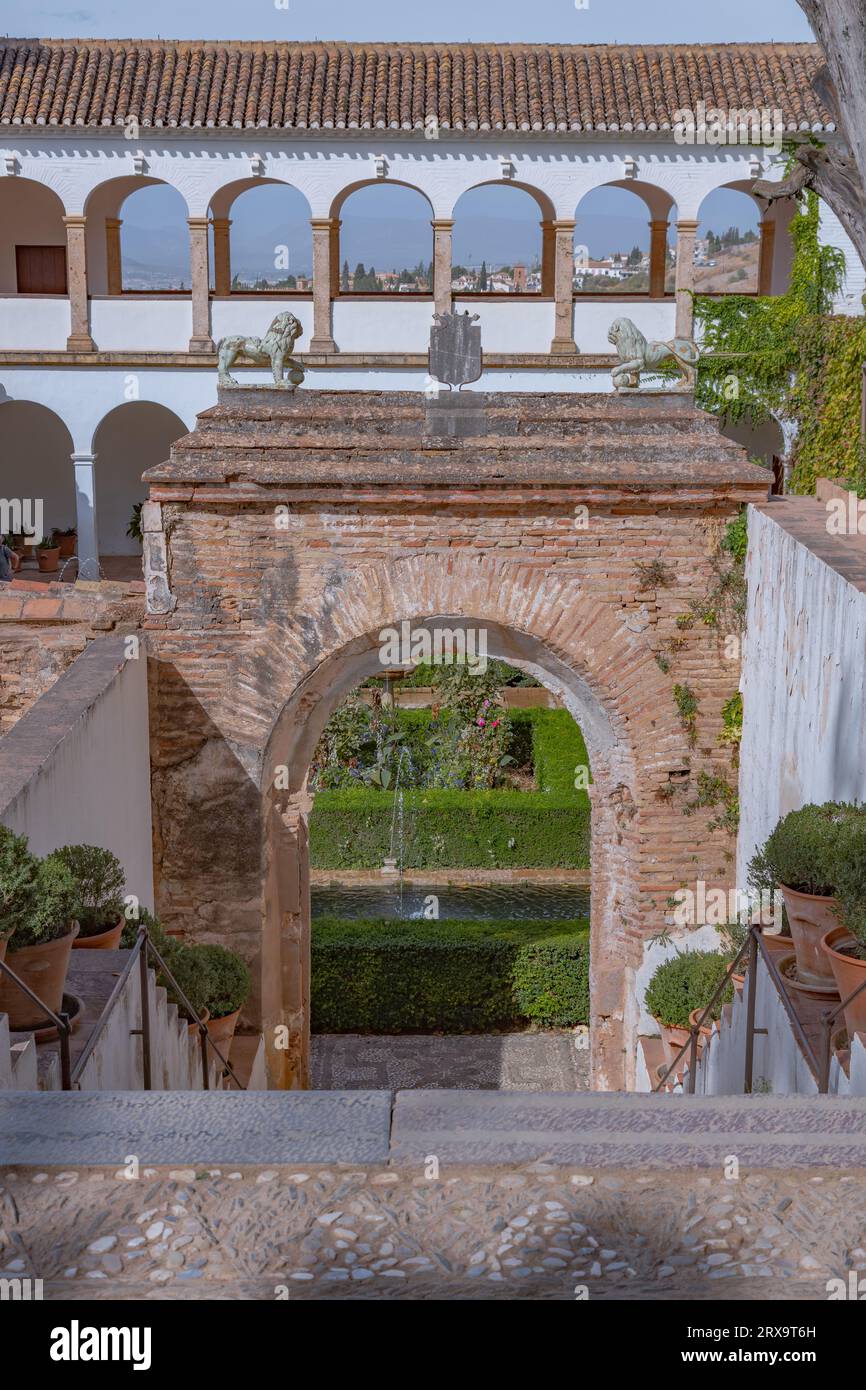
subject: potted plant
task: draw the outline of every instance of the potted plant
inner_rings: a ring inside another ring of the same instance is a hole
[[[834,875],[842,922],[824,935],[822,947],[831,967],[841,999],[846,1001],[866,980],[866,807],[856,807],[849,810],[839,834]],[[852,1040],[856,1032],[866,1033],[866,988],[844,1010],[848,1038]]]
[[[62,863],[50,859],[40,860],[29,852],[26,838],[17,836],[5,827],[0,827],[0,927],[7,938],[6,963],[54,1014],[61,1009],[72,944],[78,929],[73,917],[75,892],[72,877]],[[0,1013],[8,1013],[10,1030],[17,1031],[35,1030],[46,1023],[46,1015],[14,982],[4,976],[0,981]]]
[[[659,1026],[666,1062],[670,1066],[683,1046],[689,1039],[693,1016],[703,1012],[727,972],[729,959],[720,953],[704,950],[678,953],[660,965],[651,978],[646,994],[646,1006]],[[713,1018],[719,1018],[722,1005],[733,998],[733,987],[730,983],[714,1007]]]
[[[62,863],[72,877],[75,887],[74,915],[79,924],[79,933],[74,944],[76,949],[118,949],[124,924],[125,877],[122,865],[111,851],[93,845],[70,845],[57,850],[48,858]]]
[[[71,558],[75,553],[77,538],[77,531],[75,527],[70,527],[65,529],[55,528],[52,533],[52,540],[59,547],[60,559]]]
[[[206,1001],[209,1017],[207,1028],[212,1039],[226,1057],[236,1028],[239,1014],[249,995],[251,982],[249,969],[239,955],[224,947],[217,945],[203,945],[192,948],[204,957],[210,981]]]
[[[825,935],[839,924],[834,868],[840,828],[851,808],[843,803],[828,802],[822,805],[809,804],[782,817],[762,849],[752,860],[749,870],[750,884],[772,878],[782,892],[794,947],[799,983],[822,988],[833,986],[834,978],[829,958],[820,945]]]
[[[45,537],[36,544],[36,553],[38,565],[40,572],[52,573],[57,572],[59,566],[60,548],[53,538]]]
[[[197,1025],[181,995],[181,991],[203,1022],[208,1022],[208,1000],[214,992],[211,963],[202,952],[202,948],[180,942],[173,942],[164,958],[178,989],[167,975],[162,972],[158,975],[158,983],[166,988],[169,1000],[177,1006],[180,1016],[188,1020],[191,1032]]]
[[[143,502],[134,504],[126,534],[131,538],[141,543],[143,542],[142,519]]]

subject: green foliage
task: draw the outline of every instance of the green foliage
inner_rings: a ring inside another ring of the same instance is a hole
[[[833,875],[836,886],[836,895],[841,905],[843,922],[857,939],[860,959],[866,959],[866,807],[860,806],[849,810],[840,826],[837,840]]]
[[[727,526],[721,544],[722,549],[731,555],[734,561],[741,564],[745,561],[748,545],[748,509],[744,507],[737,516]]]
[[[814,493],[817,476],[839,478],[856,489],[863,478],[863,461],[860,446],[861,365],[866,359],[866,318],[841,316],[810,319],[802,325],[799,337],[800,354],[787,405],[788,414],[798,422],[799,428],[793,451],[792,490],[801,493]]]
[[[850,803],[827,802],[820,805],[810,804],[789,813],[778,822],[762,849],[754,856],[749,868],[749,885],[757,889],[784,886],[803,893],[829,897],[836,895],[840,873],[845,877],[846,885],[854,884],[853,875],[846,872],[839,853],[840,845],[854,845],[856,831],[845,829],[847,823],[862,825],[866,810]]]
[[[251,983],[250,971],[244,961],[234,952],[219,945],[199,945],[191,947],[200,958],[199,963],[208,974],[208,982],[205,1005],[209,1010],[211,1018],[217,1019],[233,1013],[244,1005],[249,995]]]
[[[39,860],[28,850],[28,842],[26,836],[18,836],[5,826],[0,826],[0,936],[6,937],[25,927],[35,910],[36,888]]]
[[[743,707],[742,694],[738,691],[726,702],[722,709],[723,729],[719,742],[730,746],[738,752],[742,739],[743,727]]]
[[[128,537],[136,540],[141,543],[143,541],[142,520],[142,513],[143,503],[139,502],[134,505],[126,533]]]
[[[689,1028],[689,1014],[696,1009],[703,1010],[709,1003],[716,988],[721,984],[729,965],[729,958],[716,952],[700,950],[678,954],[662,963],[653,974],[647,989],[645,1001],[648,1012],[662,1023],[670,1027]],[[713,1010],[712,1018],[719,1018],[722,1005],[733,999],[733,985],[728,985]]]
[[[462,867],[589,867],[590,814],[588,798],[573,791],[567,796],[550,792],[483,791],[469,792],[431,789],[404,793],[404,866],[415,868]],[[362,790],[317,793],[310,821],[310,860],[316,868],[376,868],[389,853],[395,794]]]
[[[0,827],[0,935],[9,937],[8,948],[10,953],[25,947],[45,943],[68,934],[74,906],[74,883],[67,869],[50,858],[41,860],[29,851],[26,837],[16,835],[6,827]]]
[[[589,937],[586,922],[364,921],[324,918],[312,922],[312,1024],[314,1032],[398,1033],[416,1031],[471,1032],[513,1027],[529,1021],[544,1027],[570,1027],[589,1019],[588,979]]]
[[[140,906],[138,918],[126,919],[121,935],[120,944],[120,949],[132,949],[135,945],[140,927],[147,926],[150,938],[161,955],[165,956],[176,942],[173,938],[169,937],[160,920],[147,909]]]
[[[735,837],[739,826],[739,798],[736,788],[731,786],[723,777],[700,770],[697,776],[697,790],[695,798],[683,807],[683,815],[692,816],[697,810],[707,808],[721,808],[719,815],[708,823],[707,830],[723,829]]]
[[[695,745],[697,738],[697,715],[699,711],[699,704],[696,696],[690,685],[686,684],[675,684],[673,692],[675,702],[681,722],[688,735],[689,743]]]
[[[89,845],[69,845],[56,850],[49,858],[61,862],[70,873],[75,885],[75,900],[73,914],[79,921],[82,936],[94,935],[114,926],[124,910],[125,874],[121,863],[113,853],[103,848]]]
[[[511,766],[534,768],[537,792],[416,787],[418,779],[431,780],[428,760],[440,727],[427,710],[399,710],[389,728],[401,734],[400,746],[408,750],[400,775],[403,798],[407,867],[587,867],[589,850],[589,803],[587,791],[574,788],[576,768],[589,766],[582,733],[566,710],[529,709],[510,712],[506,747]],[[321,868],[376,867],[389,850],[394,807],[394,791],[364,786],[364,778],[350,775],[334,788],[317,792],[310,828],[313,863]],[[348,747],[340,747],[337,755],[345,758]]]
[[[805,328],[819,316],[831,314],[834,297],[842,283],[845,268],[844,255],[835,248],[821,247],[818,241],[819,203],[816,195],[808,191],[802,201],[800,213],[791,220],[791,233],[794,249],[790,286],[783,296],[757,296],[695,297],[695,323],[702,345],[696,396],[697,404],[731,422],[748,419],[757,426],[774,414],[787,415],[790,381],[801,369]],[[736,379],[736,390],[732,390],[732,377]]]
[[[669,586],[673,582],[674,572],[668,564],[658,557],[648,562],[637,562],[634,567],[635,576],[639,583],[641,588],[650,589]]]
[[[193,1020],[183,1000],[182,993],[198,1015],[202,1015],[208,1006],[208,1000],[214,993],[214,982],[212,966],[200,947],[174,942],[169,949],[166,959],[166,963],[177,985],[162,971],[158,971],[157,980],[167,991],[169,1002],[174,1003],[182,1016]]]

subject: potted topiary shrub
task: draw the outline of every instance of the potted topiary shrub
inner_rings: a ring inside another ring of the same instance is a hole
[[[53,537],[45,537],[36,544],[36,556],[40,572],[52,573],[57,572],[59,566],[60,548]]]
[[[226,1057],[234,1034],[240,1012],[249,995],[251,982],[249,969],[238,954],[219,945],[202,945],[194,948],[204,958],[211,981],[205,1003],[209,1012],[208,1033]]]
[[[166,988],[170,1002],[176,1005],[181,1016],[187,1019],[191,1032],[197,1025],[181,996],[181,992],[205,1024],[209,1017],[208,1000],[214,993],[211,963],[200,947],[175,941],[164,955],[168,967],[177,985],[177,990],[169,977],[161,972],[158,976],[158,983]]]
[[[74,943],[76,949],[118,949],[124,924],[125,877],[122,865],[111,851],[93,845],[72,845],[56,850],[49,858],[63,864],[72,877],[75,887],[75,916],[79,923],[79,934]]]
[[[54,1014],[61,1009],[72,944],[78,928],[73,919],[75,893],[73,880],[65,866],[55,860],[40,860],[29,852],[26,838],[17,836],[5,827],[0,827],[0,928],[7,937],[6,963]],[[46,1014],[12,981],[4,976],[0,980],[0,1013],[8,1013],[10,1030],[17,1031],[35,1030],[46,1023]]]
[[[65,529],[55,528],[52,533],[52,541],[58,546],[60,559],[71,558],[75,553],[77,537],[77,531],[75,527],[70,527]]]
[[[843,803],[828,802],[821,805],[809,804],[782,817],[762,849],[753,859],[750,866],[750,881],[771,876],[782,892],[795,951],[798,983],[823,989],[835,985],[829,957],[820,944],[828,932],[840,925],[834,872],[840,828],[852,808]]]
[[[841,999],[846,1001],[866,980],[866,807],[851,807],[841,827],[837,843],[834,879],[840,909],[841,923],[825,934],[822,943],[822,948],[830,964]],[[845,1020],[850,1041],[856,1032],[866,1033],[866,989],[845,1007]]]
[[[677,954],[660,965],[653,974],[646,992],[646,1006],[659,1026],[666,1062],[670,1067],[683,1045],[689,1040],[692,1014],[703,1012],[726,973],[729,965],[729,958],[716,952],[697,950]],[[713,1017],[719,1018],[722,1005],[733,999],[733,985],[729,984],[714,1008]]]

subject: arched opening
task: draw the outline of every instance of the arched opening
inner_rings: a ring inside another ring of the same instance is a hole
[[[219,190],[211,201],[211,283],[217,297],[232,294],[309,294],[312,283],[312,235],[309,204],[301,192],[289,184],[257,178],[234,182]]]
[[[576,293],[588,295],[614,294],[620,297],[642,295],[658,298],[674,291],[676,248],[675,208],[669,195],[654,186],[631,180],[596,187],[586,194],[577,207],[574,243],[574,285]]]
[[[66,246],[67,240],[63,219],[65,210],[61,200],[53,190],[38,182],[20,177],[11,177],[0,181],[0,295],[47,295],[66,296],[68,288]]]
[[[23,504],[24,514],[41,519],[41,530],[47,537],[53,530],[68,531],[76,527],[76,498],[74,469],[72,460],[73,442],[68,429],[60,417],[44,405],[30,401],[11,399],[0,404],[0,428],[3,444],[0,454],[0,495],[7,500],[14,499]],[[36,579],[38,572],[36,557],[27,553],[19,573],[19,578]],[[75,578],[74,567],[68,577]]]
[[[148,490],[142,479],[143,471],[167,459],[172,443],[187,432],[187,427],[179,417],[166,407],[151,401],[128,401],[109,412],[96,428],[92,449],[96,457],[96,502],[97,524],[101,557],[141,555],[141,542],[135,535],[128,535],[130,527],[134,530],[134,509],[146,499]]]
[[[395,181],[377,180],[344,190],[332,208],[332,222],[337,232],[335,251],[332,255],[333,293],[340,295],[375,294],[428,297],[432,291],[433,236],[431,224],[431,204],[419,189]]]
[[[286,1020],[288,1045],[271,1053],[272,1075],[288,1086],[308,1085],[310,1046],[310,965],[311,909],[309,867],[309,767],[325,726],[351,690],[383,670],[381,629],[354,639],[316,666],[285,704],[272,731],[264,759],[263,804],[266,924],[262,944],[260,1005],[267,1038],[271,1019]],[[441,630],[463,633],[469,650],[472,633],[485,632],[487,654],[535,677],[567,710],[581,730],[592,770],[591,917],[590,935],[595,998],[590,1017],[596,1084],[603,1085],[606,1070],[623,1069],[623,1029],[631,1026],[622,996],[639,962],[639,948],[623,932],[621,906],[631,898],[627,844],[631,837],[634,804],[629,786],[634,772],[630,753],[602,699],[583,676],[537,636],[493,622],[445,612],[437,616],[412,619],[412,633],[428,632],[432,643]],[[605,991],[602,1009],[598,989]],[[621,1000],[612,1004],[617,989]]]
[[[452,286],[457,294],[524,295],[552,295],[554,291],[554,209],[544,195],[524,185],[510,182],[478,185],[461,195],[454,207]]]
[[[118,296],[122,294],[189,294],[191,283],[188,207],[179,191],[163,181],[147,176],[129,176],[109,180],[94,189],[86,202],[88,279],[90,292],[96,296]]]
[[[698,293],[713,295],[770,293],[774,252],[771,234],[763,228],[775,227],[775,220],[762,223],[760,204],[748,191],[749,184],[733,184],[712,190],[699,207],[694,264],[694,290]]]

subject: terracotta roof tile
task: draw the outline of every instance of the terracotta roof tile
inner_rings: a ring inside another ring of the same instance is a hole
[[[442,129],[522,132],[667,130],[680,106],[695,108],[699,100],[723,108],[780,108],[787,129],[832,128],[832,121],[809,82],[822,60],[817,44],[621,46],[418,44],[276,43],[0,39],[0,124],[80,127],[122,123],[134,116],[142,127],[407,130],[422,131],[432,117]]]

